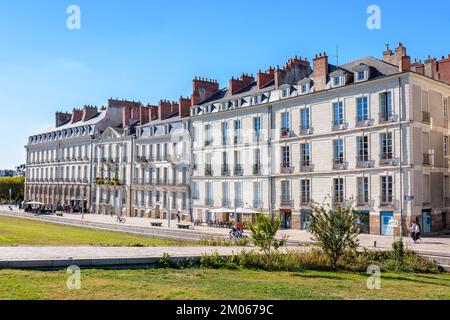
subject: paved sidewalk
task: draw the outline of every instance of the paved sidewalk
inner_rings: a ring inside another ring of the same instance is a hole
[[[88,223],[91,223],[102,228],[134,233],[159,236],[165,233],[174,237],[182,236],[194,240],[199,240],[203,237],[215,236],[220,237],[228,237],[229,230],[201,226],[197,226],[192,230],[179,230],[176,225],[176,221],[171,221],[171,228],[168,227],[168,221],[157,220],[163,223],[162,228],[152,228],[150,225],[151,219],[127,217],[125,224],[118,224],[115,219],[109,216],[86,214],[82,218],[81,214],[66,214],[62,217],[50,216],[42,216],[36,217],[32,214],[24,214],[30,218],[37,218],[44,221],[50,218],[52,222],[67,223],[74,225],[84,226]],[[420,244],[414,244],[410,238],[405,238],[405,243],[408,248],[422,253],[450,255],[450,236],[423,238]],[[364,234],[359,237],[361,247],[369,249],[375,248],[375,241],[377,249],[390,249],[395,238],[386,236],[366,235]],[[277,234],[280,236],[287,235],[291,245],[302,243],[313,243],[311,234],[305,231],[295,230],[282,230]],[[11,214],[24,215],[23,211],[10,211],[5,208],[0,206],[0,213],[11,215]]]

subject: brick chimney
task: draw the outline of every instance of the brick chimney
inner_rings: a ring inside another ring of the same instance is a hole
[[[190,116],[191,99],[190,98],[186,98],[180,97],[179,102],[179,116],[182,118]]]
[[[229,90],[231,93],[233,95],[248,86],[255,81],[255,78],[251,75],[246,74],[242,74],[240,78],[241,79],[236,79],[233,77],[229,82]]]
[[[438,77],[439,80],[446,83],[450,85],[450,54],[449,54],[446,59],[443,55],[441,58],[437,63],[436,69]]]
[[[61,112],[56,112],[55,115],[55,126],[58,127],[59,127],[67,123],[71,120],[72,116],[72,114],[71,113]]]
[[[82,120],[83,116],[83,110],[79,109],[73,109],[73,112],[71,118],[71,122],[72,124],[78,122]]]
[[[159,107],[157,106],[148,105],[149,108],[150,106],[150,121],[154,121],[159,119]]]
[[[83,109],[82,121],[86,121],[88,120],[96,114],[98,113],[98,108],[93,106],[84,106]]]
[[[273,80],[274,80],[275,72],[275,70],[271,67],[265,72],[263,72],[260,70],[257,75],[257,86],[258,90],[260,90],[268,83]]]
[[[166,119],[169,115],[179,111],[179,108],[178,103],[174,102],[171,102],[167,100],[161,100],[158,105],[158,116],[160,120],[162,120]]]
[[[274,77],[275,81],[275,88],[278,89],[281,85],[286,84],[294,84],[303,79],[311,73],[311,67],[309,62],[305,59],[300,58],[296,56],[295,57],[287,61],[284,67],[280,69],[278,65],[274,72],[275,73]]]
[[[328,57],[325,52],[322,54],[316,55],[313,62],[314,66],[314,87],[315,91],[318,91],[325,90],[328,79],[329,72]]]
[[[193,91],[191,101],[192,99],[192,105],[197,105],[201,103],[203,101],[209,98],[213,95],[219,91],[219,83],[215,80],[211,80],[203,78],[199,78],[195,77],[193,81]]]
[[[150,119],[150,107],[148,106],[141,106],[139,112],[140,110],[140,124],[143,125],[149,123]]]
[[[410,71],[415,72],[419,74],[425,75],[424,74],[424,65],[420,59],[418,62],[416,58],[413,63],[411,65]]]
[[[429,54],[426,60],[425,59],[424,68],[424,75],[426,76],[434,79],[435,77],[435,72],[436,66],[435,68],[436,63],[436,59],[435,58],[431,58]]]
[[[407,56],[407,50],[400,41],[397,48],[396,48],[394,53],[389,49],[389,45],[386,45],[386,51],[384,51],[383,56],[384,61],[394,65],[398,66],[400,72],[409,71],[410,69],[411,64],[411,60],[409,56]]]
[[[384,61],[388,61],[393,54],[393,52],[394,51],[390,50],[389,44],[386,44],[386,49],[383,53],[383,59]]]

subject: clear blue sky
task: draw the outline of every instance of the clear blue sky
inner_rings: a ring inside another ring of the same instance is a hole
[[[326,1],[279,0],[275,1],[255,0],[174,0],[170,1],[150,0],[74,0],[70,1],[56,0],[0,0],[0,126],[1,130],[0,149],[0,168],[11,168],[24,162],[25,154],[23,146],[30,134],[52,125],[55,110],[68,110],[86,104],[103,105],[110,96],[155,103],[160,99],[177,99],[190,94],[192,78],[197,75],[218,79],[224,87],[230,77],[245,72],[252,73],[284,62],[295,55],[312,58],[315,53],[326,51],[334,63],[335,47],[340,46],[340,63],[368,55],[380,57],[386,43],[395,44],[402,40],[412,57],[425,58],[427,54],[438,56],[450,53],[450,4],[448,0],[407,3],[403,1],[380,0]],[[380,5],[382,15],[382,30],[370,30],[366,27],[367,7],[372,4]],[[81,8],[81,30],[71,31],[66,28],[66,8],[74,3]]]

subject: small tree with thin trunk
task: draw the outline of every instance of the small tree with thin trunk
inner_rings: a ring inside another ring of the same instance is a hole
[[[260,212],[256,216],[256,221],[254,224],[250,224],[249,228],[251,232],[251,237],[253,242],[256,246],[260,247],[266,259],[266,265],[267,269],[270,265],[271,261],[272,252],[277,250],[281,247],[285,245],[287,238],[285,237],[277,240],[276,235],[281,225],[279,218],[274,219],[267,217],[264,213]]]
[[[339,205],[332,207],[325,205],[320,205],[314,202],[312,205],[313,212],[310,227],[310,231],[320,247],[330,260],[331,266],[335,271],[339,260],[346,252],[357,249],[359,243],[358,238],[360,231],[354,220],[353,209],[353,204],[349,201],[348,204]]]

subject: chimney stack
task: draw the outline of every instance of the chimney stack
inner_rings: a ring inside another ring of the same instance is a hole
[[[232,78],[229,82],[229,89],[232,95],[236,94],[238,92],[248,86],[255,81],[255,78],[251,75],[246,74],[242,74],[240,78],[241,79],[236,79]]]
[[[179,102],[179,116],[182,118],[190,116],[191,99],[190,98],[186,98],[180,97]]]
[[[59,127],[67,123],[71,120],[72,115],[71,113],[61,112],[56,112],[55,115],[55,123],[56,127]]]
[[[193,91],[191,101],[192,99],[191,104],[193,105],[197,105],[203,101],[209,98],[213,95],[219,91],[219,84],[216,80],[212,80],[203,78],[199,78],[195,77],[193,81]]]
[[[261,72],[261,70],[258,72],[257,77],[257,84],[258,90],[260,90],[268,83],[273,80],[274,80],[274,74],[275,76],[274,70],[271,66],[266,72]]]
[[[71,118],[71,123],[73,124],[82,120],[83,118],[83,110],[79,109],[73,109],[73,112]]]
[[[325,52],[322,54],[316,55],[313,62],[314,66],[314,85],[315,91],[318,91],[325,90],[327,85],[329,72],[328,57]]]
[[[98,113],[98,109],[97,107],[89,106],[84,106],[83,110],[82,121],[86,121],[88,120],[96,114]]]

